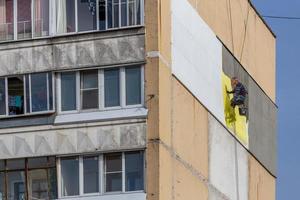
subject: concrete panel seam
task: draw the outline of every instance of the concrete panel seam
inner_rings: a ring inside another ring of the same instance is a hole
[[[159,139],[150,139],[149,141],[148,139],[148,144],[152,143],[162,145],[162,147],[166,149],[170,154],[172,157],[173,158],[183,165],[188,171],[204,184],[207,186],[208,190],[213,191],[223,200],[230,200],[227,196],[220,191],[213,185],[211,184],[209,180],[204,177],[204,175],[203,175],[190,164],[179,156],[172,147],[171,147]]]
[[[159,51],[149,51],[151,52],[147,52],[146,56],[149,58],[159,58],[164,64],[170,68],[171,68],[171,64],[165,59],[163,55],[161,55]]]

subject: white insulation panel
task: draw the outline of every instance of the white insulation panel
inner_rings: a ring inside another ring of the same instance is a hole
[[[224,115],[222,89],[222,82],[221,78],[222,70],[222,45],[218,40],[213,32],[187,0],[173,0],[172,3],[172,73],[189,89],[191,93],[221,121],[225,124],[224,119]]]

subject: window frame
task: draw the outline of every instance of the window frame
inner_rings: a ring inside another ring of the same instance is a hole
[[[57,186],[58,190],[57,191],[58,199],[71,198],[85,197],[98,195],[101,196],[105,195],[122,194],[138,193],[145,192],[146,190],[146,168],[145,149],[137,149],[133,150],[120,152],[116,152],[114,153],[119,153],[123,156],[121,157],[122,163],[122,191],[110,192],[106,192],[106,183],[105,178],[106,172],[105,155],[110,154],[112,153],[95,153],[75,155],[69,155],[59,156],[56,158],[57,164],[56,169],[57,167]],[[128,152],[139,152],[143,154],[143,179],[144,181],[143,186],[144,190],[126,191],[126,182],[125,177],[126,179],[125,158],[125,154]],[[61,167],[61,159],[65,158],[69,158],[67,157],[77,157],[79,160],[79,195],[71,196],[63,196],[62,190],[61,176],[62,178],[61,172],[62,174]],[[91,156],[98,157],[98,181],[99,185],[98,186],[99,192],[93,193],[84,193],[84,179],[83,158],[87,156]]]
[[[62,115],[67,114],[84,113],[96,111],[102,111],[119,110],[126,109],[144,107],[144,65],[133,65],[140,67],[141,77],[141,103],[132,105],[126,105],[126,68],[129,68],[133,66],[112,67],[94,68],[77,70],[76,73],[76,110],[62,111],[61,98],[62,100],[61,93],[61,73],[68,72],[72,71],[64,71],[58,72],[57,81],[57,94],[56,92],[58,102],[57,103],[57,112]],[[81,90],[80,86],[81,82],[80,72],[83,71],[94,70],[97,69],[98,71],[98,108],[90,109],[82,109],[81,96]],[[104,69],[114,69],[119,68],[120,77],[119,75],[120,93],[120,106],[105,107],[105,96],[104,73]]]
[[[105,24],[105,29],[101,30],[99,23],[100,22],[99,17],[99,1],[101,0],[96,0],[96,21],[97,25],[95,30],[79,31],[78,26],[78,4],[77,0],[75,0],[75,7],[74,5],[75,13],[75,32],[57,33],[56,28],[56,9],[57,5],[55,0],[49,0],[49,31],[48,35],[44,36],[36,36],[35,31],[35,11],[36,3],[35,5],[36,0],[31,0],[31,38],[22,38],[18,39],[18,11],[17,13],[18,0],[13,0],[13,18],[12,22],[13,26],[13,35],[12,39],[2,40],[0,42],[1,43],[12,41],[18,41],[36,39],[47,38],[51,38],[57,36],[63,36],[72,35],[80,33],[102,32],[105,31],[123,29],[138,27],[144,27],[144,4],[145,6],[144,0],[140,0],[140,22],[138,25],[137,16],[137,11],[135,17],[135,22],[133,25],[129,25],[129,1],[134,1],[136,11],[138,10],[137,3],[135,3],[139,0],[127,0],[126,5],[127,3],[127,25],[122,27],[121,18],[121,1],[123,0],[119,0],[119,12],[118,10],[119,18],[119,26],[108,28],[108,15],[107,10],[108,12],[107,0],[105,2],[105,17],[106,15]]]
[[[29,193],[30,195],[29,186],[29,177],[30,171],[37,170],[48,170],[53,169],[55,168],[57,173],[57,157],[53,156],[45,156],[43,157],[47,158],[47,166],[39,167],[35,167],[29,168],[28,165],[28,160],[32,158],[42,158],[40,157],[20,158],[12,159],[8,159],[0,160],[4,162],[4,169],[2,169],[1,168],[0,173],[4,173],[4,180],[7,184],[8,178],[8,173],[11,172],[24,172],[24,187],[25,193],[24,191],[25,196],[25,199],[29,200]],[[21,167],[16,169],[8,169],[7,164],[8,161],[12,161],[13,160],[24,160],[24,166]],[[55,166],[50,166],[50,157],[56,158],[55,159]],[[6,184],[5,189],[5,194],[4,194],[7,198],[8,196],[9,190],[8,192],[8,187]],[[50,195],[49,184],[47,188],[48,196]],[[50,180],[50,179],[48,176],[47,179],[48,183]],[[57,181],[58,179],[57,175],[58,175],[56,172],[56,177]],[[58,190],[57,192],[57,197],[58,195]]]
[[[33,74],[25,74],[19,75],[23,77],[23,86],[24,94],[23,92],[24,98],[24,112],[23,114],[15,115],[9,115],[9,109],[8,84],[8,78],[12,78],[17,76],[11,76],[3,77],[5,80],[5,98],[6,110],[6,114],[4,115],[0,115],[0,119],[5,118],[14,118],[18,117],[27,116],[38,115],[51,113],[55,112],[56,105],[55,104],[55,76],[54,72],[40,72],[42,73],[46,73],[47,81],[46,79],[47,89],[47,110],[43,111],[38,111],[34,112],[33,113],[32,108],[31,81],[31,75]],[[53,74],[52,75],[52,109],[50,109],[50,96],[49,77],[49,73]],[[27,107],[27,92],[29,95],[29,103],[30,107],[28,112]],[[29,91],[27,91],[26,85],[27,87],[26,76],[28,75],[29,82],[28,83],[28,87]]]

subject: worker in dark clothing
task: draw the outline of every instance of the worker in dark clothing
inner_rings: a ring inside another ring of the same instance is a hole
[[[240,114],[242,115],[246,115],[246,108],[245,103],[246,97],[248,93],[246,89],[243,84],[239,82],[239,80],[235,77],[234,76],[231,80],[231,82],[233,90],[231,91],[227,91],[227,93],[232,94],[233,94],[233,98],[231,100],[231,105],[234,109],[236,107],[234,106],[239,106]]]

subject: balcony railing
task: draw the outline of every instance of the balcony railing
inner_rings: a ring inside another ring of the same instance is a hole
[[[15,39],[13,37],[14,30],[13,23],[3,23],[1,24],[0,25],[0,41],[4,41],[11,40]]]

